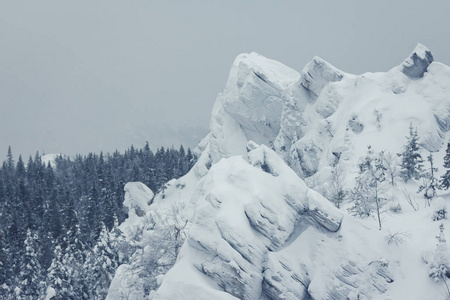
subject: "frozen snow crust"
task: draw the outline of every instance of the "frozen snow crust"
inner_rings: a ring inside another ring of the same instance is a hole
[[[345,204],[338,210],[324,197],[333,168],[338,165],[345,176],[347,189],[353,187],[359,160],[366,155],[369,144],[374,152],[384,151],[394,155],[401,152],[411,123],[417,129],[422,147],[422,158],[433,150],[436,165],[441,166],[450,127],[450,67],[433,61],[433,54],[424,46],[419,44],[402,64],[386,72],[353,75],[341,71],[317,56],[299,73],[279,63],[255,53],[239,55],[233,64],[224,91],[218,96],[211,115],[210,132],[196,149],[199,161],[186,176],[168,183],[166,189],[155,195],[135,183],[129,186],[127,194],[135,200],[126,204],[130,208],[137,204],[145,213],[135,211],[121,227],[131,244],[139,248],[131,258],[131,263],[120,267],[116,273],[107,299],[122,299],[123,295],[132,295],[134,299],[147,299],[142,275],[146,267],[133,262],[148,261],[157,253],[162,253],[156,263],[165,266],[156,268],[150,299],[441,299],[448,297],[443,283],[435,283],[428,277],[430,254],[435,249],[440,222],[432,222],[435,207],[425,208],[420,194],[415,194],[420,182],[400,183],[389,189],[389,193],[402,210],[383,214],[383,230],[378,230],[375,218],[356,219],[348,214]],[[155,241],[169,231],[180,233],[182,246],[162,240],[167,250],[156,247]],[[405,201],[404,192],[410,193],[420,209],[416,211]],[[439,208],[449,202],[449,194],[440,193]],[[399,243],[387,243],[394,233],[402,237]],[[178,254],[175,265],[166,254],[173,250]],[[450,228],[449,220],[443,220],[444,228]]]

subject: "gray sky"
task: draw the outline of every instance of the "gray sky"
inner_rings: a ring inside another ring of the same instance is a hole
[[[283,63],[299,71],[314,55],[318,55],[344,71],[357,74],[369,71],[385,71],[398,64],[411,52],[417,42],[423,43],[431,49],[436,60],[450,65],[450,1],[180,1],[79,1],[20,1],[0,0],[0,161],[6,156],[7,146],[11,145],[16,156],[21,153],[27,156],[37,151],[49,153],[62,152],[68,154],[122,150],[133,144],[140,147],[148,140],[153,148],[164,145],[184,143],[192,147],[206,132],[212,107],[217,93],[223,90],[231,64],[238,53],[254,51]]]

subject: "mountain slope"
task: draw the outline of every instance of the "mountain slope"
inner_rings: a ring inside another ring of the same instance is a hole
[[[333,175],[338,169],[345,179],[342,184],[345,189],[353,189],[359,175],[358,166],[367,153],[391,153],[391,164],[398,164],[395,153],[401,152],[411,125],[417,129],[422,147],[422,157],[433,150],[436,165],[442,165],[450,122],[450,67],[433,61],[432,53],[420,43],[403,63],[384,73],[367,73],[357,76],[340,71],[317,56],[299,73],[279,63],[254,53],[240,55],[233,64],[224,92],[218,96],[211,118],[211,131],[196,149],[199,159],[191,171],[181,179],[170,182],[164,191],[156,195],[146,214],[140,218],[138,233],[128,237],[140,250],[135,252],[131,261],[148,261],[159,243],[168,247],[163,253],[175,253],[176,261],[162,254],[152,265],[131,264],[119,268],[107,299],[121,299],[118,286],[141,297],[148,293],[154,299],[446,299],[447,293],[443,280],[436,282],[428,277],[431,266],[450,257],[439,228],[440,222],[432,222],[434,212],[445,206],[448,196],[442,193],[431,207],[424,207],[419,195],[413,196],[422,182],[413,180],[406,184],[394,176],[390,186],[386,181],[383,192],[390,203],[383,210],[381,231],[373,213],[364,219],[354,219],[347,211],[354,203],[349,196],[338,210],[322,195],[329,196]],[[144,276],[140,268],[152,268],[151,285],[131,280],[125,287],[118,278]],[[167,239],[154,239],[165,231],[176,232]],[[443,229],[450,223],[444,218]]]

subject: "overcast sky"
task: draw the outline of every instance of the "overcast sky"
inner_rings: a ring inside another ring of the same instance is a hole
[[[79,1],[20,1],[0,0],[0,158],[5,158],[8,145],[11,145],[16,156],[21,153],[27,156],[38,151],[48,153],[62,152],[68,154],[121,150],[132,144],[141,147],[147,139],[153,148],[163,145],[186,143],[192,147],[208,129],[211,110],[217,94],[223,90],[231,64],[238,53],[254,51],[283,63],[299,71],[314,55],[318,55],[344,71],[356,74],[372,71],[385,71],[401,63],[419,41],[431,49],[436,60],[450,65],[450,1],[179,1]]]

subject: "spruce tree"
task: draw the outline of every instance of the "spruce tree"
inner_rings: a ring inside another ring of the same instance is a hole
[[[43,291],[44,284],[43,281],[43,271],[38,258],[43,254],[39,253],[40,249],[38,242],[38,238],[37,234],[28,229],[25,241],[24,240],[25,252],[20,265],[20,271],[17,282],[16,295],[19,299],[29,300],[38,299]]]
[[[406,182],[411,179],[419,180],[422,174],[423,160],[419,152],[420,147],[418,135],[417,130],[413,128],[412,124],[410,124],[409,131],[409,136],[405,138],[408,140],[404,147],[404,151],[398,156],[401,156],[401,164],[400,177]]]
[[[117,251],[114,248],[112,244],[113,242],[109,233],[105,225],[101,222],[101,231],[96,244],[87,257],[84,268],[90,271],[86,275],[88,276],[87,280],[88,284],[89,298],[92,299],[105,299],[107,292],[115,271],[118,266],[119,259]]]
[[[445,174],[442,175],[439,184],[440,182],[439,188],[447,190],[450,186],[450,143],[448,143],[446,151],[446,154],[444,158],[444,168],[447,169]]]
[[[64,264],[63,253],[61,248],[58,244],[55,248],[53,255],[53,260],[51,265],[48,270],[47,283],[47,289],[50,288],[54,290],[56,294],[55,300],[70,299],[70,292],[69,294],[70,285],[68,273]]]

